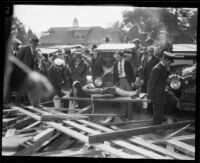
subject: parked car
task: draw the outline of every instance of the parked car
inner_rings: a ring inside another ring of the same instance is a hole
[[[177,72],[170,75],[167,81],[168,85],[167,86],[168,90],[174,94],[179,100],[180,104],[180,109],[190,111],[195,111],[195,107],[196,91],[196,63],[195,65],[185,68],[184,68],[180,71]]]
[[[197,48],[196,44],[174,44],[173,47],[173,53],[175,54],[175,58],[174,62],[171,66],[171,71],[175,73],[177,70],[177,72],[180,71],[185,68],[194,65],[195,62],[196,64]]]
[[[49,47],[47,48],[52,49],[56,49],[63,52],[72,51],[70,52],[77,51],[82,51],[85,47],[79,44],[75,44],[77,45],[57,45]]]
[[[103,70],[104,73],[103,73],[102,77],[98,77],[98,80],[103,79],[102,86],[112,86],[112,83],[113,67],[116,60],[114,57],[114,55],[117,51],[132,50],[136,47],[135,46],[134,44],[130,44],[120,43],[122,44],[116,43],[108,43],[106,44],[102,44],[98,46],[98,47],[94,50],[100,54],[104,61]],[[102,83],[98,81],[97,81],[97,83]],[[127,57],[129,57],[128,55]]]
[[[47,59],[48,58],[49,59],[52,55],[57,53],[58,51],[58,49],[54,49],[44,48],[40,48],[40,53]]]

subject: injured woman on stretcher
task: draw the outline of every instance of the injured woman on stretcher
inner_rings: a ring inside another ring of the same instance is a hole
[[[73,91],[69,94],[71,97],[84,98],[91,98],[91,94],[101,94],[103,98],[106,98],[111,97],[109,98],[117,97],[121,97],[119,96],[126,97],[130,97],[133,99],[137,97],[139,97],[141,90],[139,89],[135,91],[126,91],[114,86],[112,87],[97,88],[92,84],[91,83],[87,85],[83,86],[81,84],[79,81],[74,81],[72,87],[73,85]],[[75,103],[77,104],[77,108],[81,110],[77,113],[87,113],[91,111],[91,101],[76,100]]]

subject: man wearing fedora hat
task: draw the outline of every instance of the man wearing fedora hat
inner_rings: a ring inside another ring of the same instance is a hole
[[[20,49],[17,54],[18,59],[21,61],[32,70],[38,70],[38,65],[39,55],[37,51],[36,50],[39,44],[39,42],[38,38],[34,37],[30,40],[30,44],[26,46],[20,48]],[[29,99],[32,105],[37,106],[39,106],[40,99],[35,98],[37,97],[32,97],[31,93],[28,93]],[[19,104],[21,99],[22,94],[22,90],[20,89],[19,89],[16,96],[16,103]]]
[[[80,82],[83,86],[87,84],[86,74],[87,72],[88,66],[85,60],[83,59],[82,58],[82,53],[80,52],[76,52],[75,55],[75,63],[74,67],[72,71],[73,77],[74,82],[75,80]]]
[[[161,61],[154,67],[150,75],[150,77],[147,88],[148,97],[151,101],[153,104],[154,113],[153,114],[153,125],[160,125],[162,122],[164,118],[164,109],[169,105],[168,100],[167,94],[165,91],[166,85],[166,81],[168,77],[169,73],[168,67],[174,62],[174,57],[175,55],[166,51],[164,51],[164,54]]]

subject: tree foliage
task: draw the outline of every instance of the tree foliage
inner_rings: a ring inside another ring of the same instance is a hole
[[[122,24],[126,27],[127,31],[124,37],[128,38],[131,40],[137,37],[143,40],[140,41],[144,41],[145,37],[151,37],[156,40],[159,31],[164,30],[168,32],[173,38],[174,42],[181,43],[192,43],[195,39],[196,41],[197,25],[197,11],[196,9],[188,8],[136,8],[132,11],[125,11],[123,14],[123,20]]]
[[[37,36],[32,32],[32,31],[29,27],[29,29],[26,33],[25,26],[17,17],[13,17],[12,25],[11,30],[11,38],[15,38],[19,39],[22,43],[23,44],[27,44],[29,42],[30,38],[35,37]]]

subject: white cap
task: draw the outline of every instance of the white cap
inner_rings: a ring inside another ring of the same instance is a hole
[[[175,56],[175,54],[165,51],[162,53],[168,57],[174,58]]]
[[[54,64],[58,66],[64,65],[65,63],[63,59],[58,58],[54,60]]]

